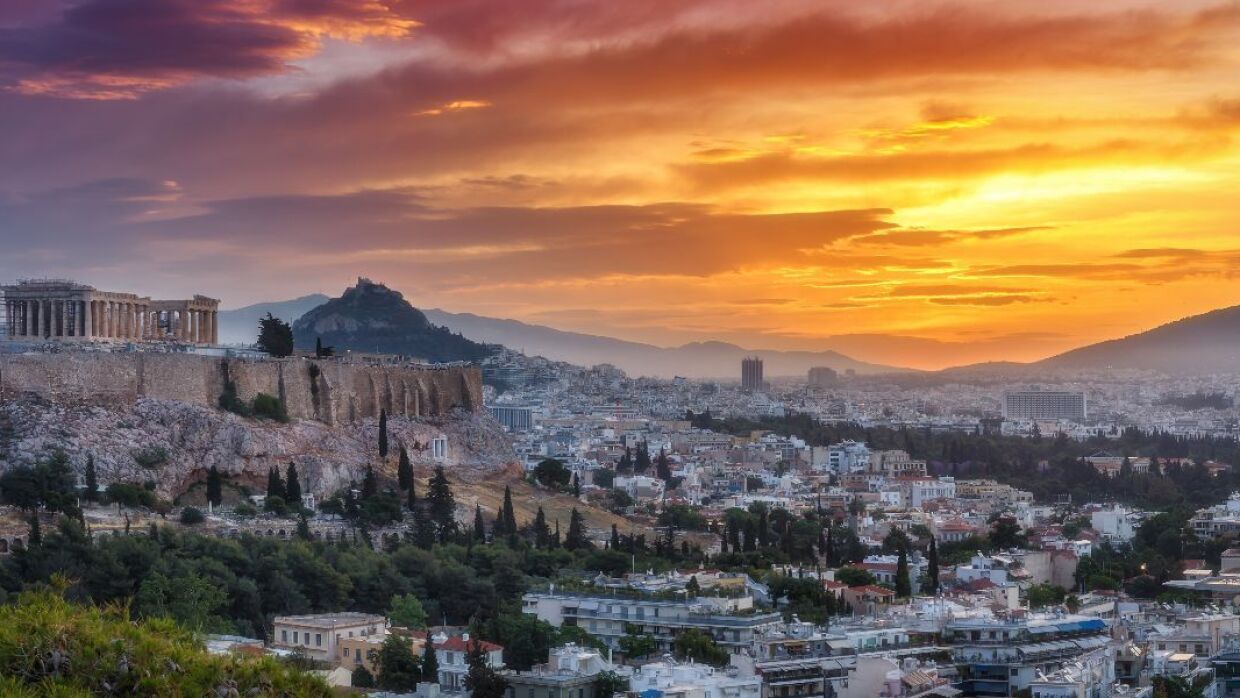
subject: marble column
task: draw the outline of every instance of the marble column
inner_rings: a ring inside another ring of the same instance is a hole
[[[35,335],[34,326],[34,314],[33,301],[24,301],[25,309],[25,336],[29,337]]]
[[[211,342],[214,346],[219,344],[218,319],[218,311],[214,309],[211,313]]]
[[[93,338],[94,332],[93,301],[87,300],[83,302],[84,328],[83,332],[85,338],[89,339]]]

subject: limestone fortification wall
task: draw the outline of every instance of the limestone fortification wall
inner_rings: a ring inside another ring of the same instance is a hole
[[[260,392],[282,398],[291,419],[316,419],[328,424],[348,423],[375,416],[384,408],[390,414],[414,417],[445,415],[458,408],[477,413],[482,409],[481,371],[475,366],[421,367],[408,365],[355,363],[336,359],[314,360],[299,358],[258,360],[214,357],[190,354],[71,352],[0,355],[0,400],[34,397],[59,405],[129,406],[143,397],[215,407],[227,381],[232,381],[240,398],[248,403]]]

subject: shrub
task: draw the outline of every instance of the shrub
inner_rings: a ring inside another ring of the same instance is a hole
[[[278,516],[287,516],[289,509],[284,499],[278,496],[268,496],[265,500],[265,510]]]
[[[194,507],[187,507],[182,510],[180,517],[180,523],[188,525],[196,525],[205,522],[205,516],[202,511]]]
[[[244,501],[237,504],[233,509],[233,513],[239,516],[246,517],[250,517],[255,516],[258,512],[256,508],[248,501]]]
[[[168,451],[162,447],[158,446],[154,446],[134,452],[131,454],[136,463],[141,467],[148,469],[155,469],[161,466],[167,462],[169,457]]]
[[[265,393],[260,393],[253,399],[252,411],[255,417],[266,418],[282,422],[288,422],[289,420],[285,406],[281,400],[275,397]]]

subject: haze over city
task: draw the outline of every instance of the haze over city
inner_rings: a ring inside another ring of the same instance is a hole
[[[415,304],[669,346],[709,338],[769,349],[836,349],[865,360],[924,369],[989,360],[1031,360],[1238,302],[1237,151],[1240,6],[1227,2],[735,2],[584,2],[196,0],[9,1],[0,6],[0,183],[0,277],[57,276],[128,288],[140,269],[142,292],[175,297],[206,289],[231,307],[341,289],[366,274],[402,291]],[[892,342],[893,335],[943,342]]]

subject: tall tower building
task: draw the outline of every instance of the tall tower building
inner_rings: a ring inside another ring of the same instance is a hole
[[[761,358],[755,357],[747,357],[742,360],[742,371],[741,381],[743,390],[749,392],[760,391],[765,389],[765,384],[763,374],[763,362]]]

